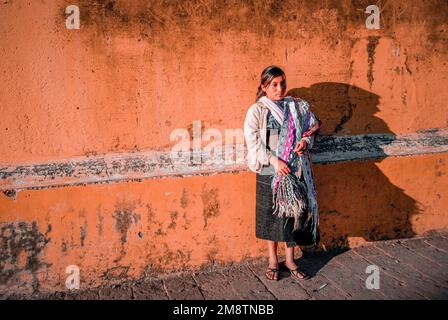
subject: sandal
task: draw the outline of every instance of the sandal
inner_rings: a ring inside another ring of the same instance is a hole
[[[272,268],[268,267],[265,274],[266,278],[270,280],[278,281],[279,277],[279,271],[278,267],[276,268]]]
[[[307,280],[311,277],[304,271],[302,271],[301,272],[300,267],[298,267],[294,269],[290,269],[288,268],[290,272],[292,278],[298,280]]]

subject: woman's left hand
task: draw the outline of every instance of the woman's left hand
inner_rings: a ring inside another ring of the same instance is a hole
[[[302,155],[304,150],[306,150],[308,146],[306,140],[302,140],[300,141],[299,141],[294,149],[294,152],[299,153],[297,154]]]

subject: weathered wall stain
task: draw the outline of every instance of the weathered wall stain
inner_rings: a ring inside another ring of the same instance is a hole
[[[159,35],[171,32],[176,33],[197,28],[217,33],[230,31],[237,32],[249,32],[261,36],[297,40],[301,38],[311,38],[316,34],[322,35],[332,48],[349,37],[349,30],[363,25],[367,16],[364,12],[365,8],[372,3],[367,0],[354,2],[333,0],[329,1],[301,4],[291,0],[279,2],[273,1],[224,1],[216,0],[206,1],[198,0],[185,2],[145,1],[133,1],[131,5],[125,1],[81,0],[79,4],[81,14],[81,22],[85,27],[97,29],[98,35],[109,38],[118,33],[124,33],[128,36],[137,36],[141,39],[148,39],[160,46],[166,46],[165,39]],[[446,1],[430,1],[430,3],[395,1],[390,3],[385,3],[381,8],[381,33],[388,36],[393,34],[397,22],[418,24],[426,20],[425,16],[431,17],[428,27],[428,41],[441,43],[441,32],[437,27],[446,22],[448,7]],[[186,34],[190,38],[201,38],[201,33]],[[413,10],[420,11],[421,15],[412,15]],[[66,12],[63,6],[59,12]]]
[[[145,204],[147,218],[148,228],[149,231],[153,231],[155,236],[164,236],[166,235],[166,231],[164,229],[163,224],[160,220],[156,219],[156,216],[154,210],[151,205],[152,204],[146,203],[148,204]]]
[[[65,240],[66,239],[61,239],[61,251],[64,253],[68,252],[67,251],[67,244]]]
[[[125,209],[123,210],[118,210],[114,212],[113,216],[116,220],[115,228],[120,234],[120,240],[123,246],[127,241],[127,235],[133,221],[132,211]]]
[[[104,230],[103,231],[104,223],[104,217],[101,212],[101,206],[99,205],[96,210],[97,210],[98,222],[97,229],[98,227],[98,234],[101,238],[103,236]]]
[[[84,245],[85,240],[87,236],[87,222],[86,211],[84,208],[80,213],[80,217],[83,221],[83,222],[80,226],[80,242],[82,248]]]
[[[187,211],[184,211],[183,215],[184,223],[182,226],[184,230],[188,230],[191,226],[191,219],[188,219],[188,215]]]
[[[51,264],[41,259],[42,253],[50,241],[49,234],[52,228],[49,224],[45,233],[42,233],[35,221],[31,222],[20,221],[12,223],[5,223],[1,225],[0,248],[0,285],[7,285],[10,280],[15,277],[20,277],[22,273],[29,273],[32,277],[32,282],[31,284],[33,292],[38,291],[40,286],[39,280],[36,273],[45,270],[51,266]]]
[[[209,237],[208,237],[207,241],[210,248],[208,250],[207,255],[207,259],[210,263],[214,264],[216,261],[217,257],[219,254],[219,246],[217,237],[215,234]]]
[[[122,281],[125,280],[128,275],[128,274],[130,267],[128,266],[115,266],[108,269],[102,274],[101,278],[107,281],[116,280]]]
[[[174,229],[176,226],[176,221],[178,217],[179,214],[178,211],[170,211],[170,214],[171,222],[168,226],[167,228],[170,229]]]
[[[444,159],[439,159],[436,164],[434,169],[437,177],[442,177],[440,176],[446,175],[446,168]]]
[[[163,254],[159,257],[157,263],[152,263],[145,269],[150,270],[151,274],[157,274],[162,273],[164,268],[163,266],[168,264],[172,264],[173,261],[176,261],[176,266],[172,271],[177,272],[183,271],[188,268],[190,263],[192,250],[189,249],[185,250],[179,250],[181,249],[174,250],[168,246],[165,242],[162,245],[162,250]]]
[[[368,66],[367,79],[371,89],[374,80],[373,71],[373,69],[375,61],[375,49],[377,46],[379,42],[380,37],[374,36],[369,36],[368,39],[367,49],[368,57]]]
[[[119,232],[120,236],[121,248],[120,255],[113,262],[117,262],[121,260],[126,254],[125,245],[128,240],[128,233],[131,228],[132,224],[137,224],[141,218],[140,214],[134,212],[136,205],[132,203],[122,202],[116,203],[116,208],[112,216],[115,220],[115,229]]]
[[[213,188],[208,190],[205,184],[204,184],[201,195],[203,206],[203,208],[204,228],[207,228],[208,220],[211,218],[218,216],[220,213],[220,203],[218,197],[218,190],[217,188]]]
[[[188,194],[186,189],[184,188],[183,187],[182,194],[180,202],[182,208],[185,209],[187,208],[189,200],[188,198]]]

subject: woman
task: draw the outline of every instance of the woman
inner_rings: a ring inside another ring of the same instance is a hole
[[[299,280],[309,278],[307,274],[297,266],[294,260],[294,246],[316,244],[320,241],[318,225],[319,220],[316,189],[308,151],[313,145],[315,137],[321,128],[322,122],[310,111],[308,102],[302,99],[286,96],[286,76],[283,70],[276,66],[269,66],[263,70],[257,94],[256,101],[248,110],[244,124],[244,133],[248,152],[247,157],[249,170],[256,172],[257,191],[256,218],[256,238],[268,240],[269,265],[266,271],[266,277],[271,280],[278,280],[279,272],[277,250],[278,242],[285,242],[285,265],[289,270],[292,277]]]

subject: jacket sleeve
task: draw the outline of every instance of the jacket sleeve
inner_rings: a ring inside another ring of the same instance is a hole
[[[310,111],[309,103],[307,101],[303,101],[302,110],[302,114],[304,118],[304,127],[303,125],[304,130],[302,134],[302,140],[306,140],[308,144],[308,150],[312,148],[314,144],[316,137],[322,126],[322,122],[315,114]]]
[[[256,105],[252,105],[249,109],[246,115],[244,123],[244,134],[247,147],[247,156],[246,158],[249,169],[254,172],[260,173],[263,165],[269,165],[269,160],[272,155],[271,151],[267,149],[266,145],[262,141],[261,134],[266,134],[266,129],[259,129],[260,112],[257,110]]]

